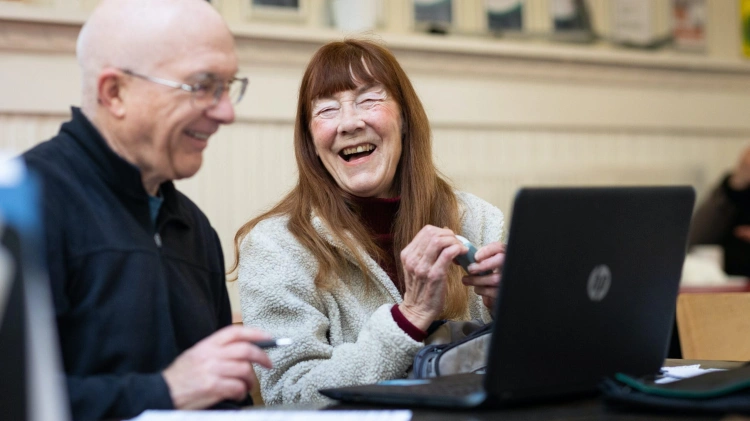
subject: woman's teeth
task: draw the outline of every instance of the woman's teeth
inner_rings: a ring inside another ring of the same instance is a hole
[[[372,151],[374,149],[374,145],[369,144],[367,145],[360,145],[355,147],[347,148],[342,151],[344,156],[352,155],[352,154]]]

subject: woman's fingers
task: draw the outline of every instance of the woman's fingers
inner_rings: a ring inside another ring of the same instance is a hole
[[[497,287],[500,282],[500,274],[496,273],[483,276],[465,276],[461,279],[464,285],[479,287]]]
[[[504,263],[505,257],[505,253],[499,253],[491,256],[481,261],[473,263],[468,266],[468,270],[471,275],[487,272],[487,271],[494,272],[501,272],[502,267]]]
[[[466,276],[461,280],[465,285],[472,286],[476,294],[482,297],[482,301],[487,308],[492,309],[494,305],[494,302],[498,294],[501,277],[499,273],[493,273],[493,274],[482,276]]]
[[[750,242],[750,225],[742,225],[735,227],[734,232],[735,236],[740,239],[746,242]]]
[[[408,275],[421,277],[430,276],[434,271],[434,267],[436,264],[440,266],[449,267],[445,259],[450,257],[449,261],[466,249],[456,238],[451,230],[427,225],[421,230],[414,239],[401,253],[401,258],[404,269]],[[453,247],[456,244],[457,248]]]
[[[432,226],[425,226],[402,252],[400,257],[403,263],[405,287],[403,308],[406,317],[417,326],[424,324],[428,325],[439,315],[443,308],[445,300],[447,275],[454,258],[460,254],[466,252],[466,247],[458,241],[451,230]]]
[[[496,287],[485,287],[475,286],[474,289],[475,293],[480,296],[489,298],[494,299],[497,297],[498,288]]]
[[[475,255],[475,259],[479,262],[493,255],[500,253],[505,253],[506,249],[505,244],[498,242],[492,242],[478,249]]]
[[[488,271],[501,272],[505,257],[505,245],[498,242],[494,242],[486,245],[479,249],[475,254],[476,263],[469,265],[468,269],[471,275]]]

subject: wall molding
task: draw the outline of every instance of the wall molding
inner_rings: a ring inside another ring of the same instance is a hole
[[[454,35],[443,37],[422,34],[370,33],[363,36],[381,40],[387,44],[410,73],[434,74],[467,77],[486,77],[595,85],[640,86],[671,89],[682,87],[694,90],[733,90],[750,88],[750,64],[739,60],[722,59],[669,51],[640,51],[614,48],[607,45],[575,45],[528,41],[513,41]],[[19,51],[45,53],[74,53],[76,37],[87,15],[82,11],[50,9],[31,5],[0,2],[0,51]],[[296,69],[304,66],[317,48],[328,41],[343,38],[343,34],[335,30],[266,23],[244,23],[229,25],[236,37],[238,53],[243,64],[282,66]]]
[[[41,53],[50,53],[75,54],[76,41],[81,25],[77,24],[46,22],[33,22],[8,20],[4,17],[0,17],[0,51],[14,51]]]
[[[578,46],[529,40],[512,41],[463,36],[434,37],[424,34],[379,33],[367,35],[385,42],[405,67],[427,111],[433,131],[433,152],[440,169],[462,189],[481,196],[507,212],[517,187],[535,184],[694,184],[702,194],[733,163],[750,138],[750,64],[743,61],[661,51],[648,52],[616,49],[603,45]],[[236,124],[221,128],[205,152],[203,168],[196,177],[178,182],[178,186],[204,210],[219,234],[229,264],[232,256],[232,239],[238,227],[279,200],[294,183],[297,175],[292,142],[297,93],[303,70],[314,51],[327,41],[344,37],[337,31],[279,24],[230,24],[236,37],[241,71],[251,79],[247,97],[236,108]],[[75,57],[76,38],[87,14],[0,0],[0,92],[0,148],[18,153],[55,134],[80,97],[80,74]]]
[[[431,122],[432,130],[460,130],[468,134],[492,131],[536,133],[577,134],[604,134],[617,133],[625,135],[650,135],[679,136],[687,138],[701,138],[705,140],[710,139],[716,141],[723,139],[734,140],[738,138],[750,138],[750,128],[691,128],[669,127],[610,126],[602,127],[593,127],[589,125],[554,125],[499,123],[479,123],[440,121]],[[293,128],[295,118],[268,118],[243,115],[238,115],[234,124],[287,126]],[[70,118],[70,112],[11,112],[0,112],[0,116],[12,118],[55,118],[65,121]]]

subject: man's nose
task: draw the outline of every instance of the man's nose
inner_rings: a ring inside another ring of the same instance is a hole
[[[206,115],[211,118],[218,121],[222,124],[231,124],[235,119],[235,114],[234,105],[229,96],[227,91],[224,91],[216,105],[206,110]]]

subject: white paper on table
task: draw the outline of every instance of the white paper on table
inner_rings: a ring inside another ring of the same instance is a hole
[[[413,413],[409,410],[363,410],[359,411],[345,410],[323,411],[304,411],[292,410],[288,411],[276,410],[253,410],[221,411],[212,410],[200,411],[158,410],[148,410],[130,421],[202,421],[206,420],[217,421],[321,421],[410,421]]]
[[[663,377],[654,382],[658,384],[665,384],[711,372],[718,371],[725,371],[725,369],[710,368],[706,369],[700,368],[699,364],[670,367],[662,367],[662,373]]]

